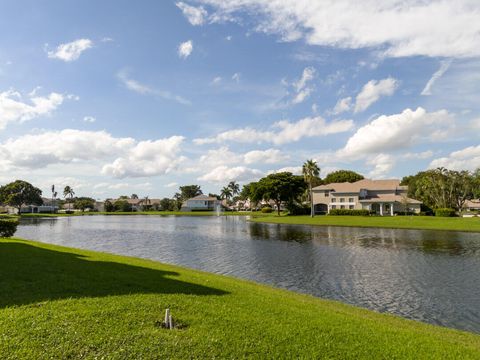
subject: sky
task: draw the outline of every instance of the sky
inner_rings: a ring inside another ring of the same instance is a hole
[[[71,185],[77,195],[101,199],[132,194],[152,197],[171,197],[180,185],[199,184],[204,192],[218,193],[230,180],[243,184],[280,170],[300,173],[304,160],[316,159],[323,175],[338,169],[354,170],[369,178],[398,178],[424,170],[441,166],[457,170],[474,170],[480,166],[480,3],[476,0],[439,1],[427,0],[216,0],[168,1],[18,0],[0,2],[0,184],[22,178],[41,188],[48,197],[52,183],[59,189]]]

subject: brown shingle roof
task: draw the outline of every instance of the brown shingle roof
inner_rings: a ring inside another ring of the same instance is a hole
[[[215,197],[212,197],[205,195],[202,194],[195,197],[189,199],[186,201],[195,200],[211,201],[215,201],[219,200]]]
[[[384,180],[378,180],[365,179],[352,183],[333,183],[325,185],[321,185],[312,189],[315,190],[330,190],[339,193],[355,193],[360,192],[361,189],[366,189],[371,191],[378,190],[393,190],[398,189],[405,190],[408,188],[404,186],[400,186],[400,180],[396,179]]]
[[[404,203],[405,199],[405,198],[400,195],[385,194],[381,194],[379,195],[374,197],[370,197],[365,199],[361,199],[359,203],[374,203],[391,202]],[[407,197],[408,204],[422,204],[422,202],[414,199],[408,198]]]

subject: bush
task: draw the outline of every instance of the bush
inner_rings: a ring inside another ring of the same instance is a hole
[[[288,204],[287,205],[287,209],[289,213],[289,215],[310,215],[311,213],[311,209],[309,205],[301,205],[294,203],[290,203]]]
[[[15,219],[0,219],[0,237],[10,237],[14,235],[17,229],[18,221]]]
[[[261,210],[262,213],[272,213],[273,209],[270,207],[263,207]]]
[[[440,208],[435,210],[435,216],[440,217],[455,217],[456,215],[456,213],[454,209],[448,208]]]
[[[369,210],[363,209],[356,210],[354,209],[331,209],[329,213],[329,215],[338,216],[368,216],[371,214]]]

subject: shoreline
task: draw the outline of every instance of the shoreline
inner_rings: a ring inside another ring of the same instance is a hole
[[[289,355],[366,358],[427,356],[435,358],[457,356],[472,358],[480,351],[480,338],[478,334],[432,325],[312,296],[276,288],[246,280],[143,259],[78,249],[19,239],[0,239],[0,266],[4,271],[5,282],[0,285],[0,334],[11,333],[2,343],[0,351],[6,357],[23,354],[44,355],[44,346],[57,344],[48,348],[51,356],[77,356],[86,349],[84,344],[97,343],[97,348],[86,353],[90,356],[112,354],[124,347],[131,356],[148,357],[153,349],[159,355],[177,354],[173,357],[231,357]],[[167,331],[154,326],[166,306],[188,327],[184,330]],[[66,332],[59,343],[57,330],[63,327]],[[174,338],[179,343],[175,346],[169,342]],[[34,318],[36,325],[33,329],[30,324]],[[140,350],[136,345],[139,341],[143,345]],[[158,341],[165,347],[159,350]]]

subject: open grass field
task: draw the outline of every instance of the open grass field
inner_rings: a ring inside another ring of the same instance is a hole
[[[0,359],[98,359],[114,359],[261,358],[290,359],[294,358],[367,359],[478,359],[480,355],[480,336],[407,320],[305,295],[298,294],[232,278],[200,272],[150,261],[66,248],[17,239],[0,239]],[[181,328],[170,330],[159,327],[165,308],[170,308]]]
[[[312,218],[309,216],[257,216],[251,219],[253,221],[280,224],[300,224],[304,225],[333,226],[368,227],[393,228],[416,229],[446,230],[457,231],[480,232],[480,218],[455,218],[423,216],[403,216],[387,217],[371,216],[367,217],[359,216],[316,216]]]

